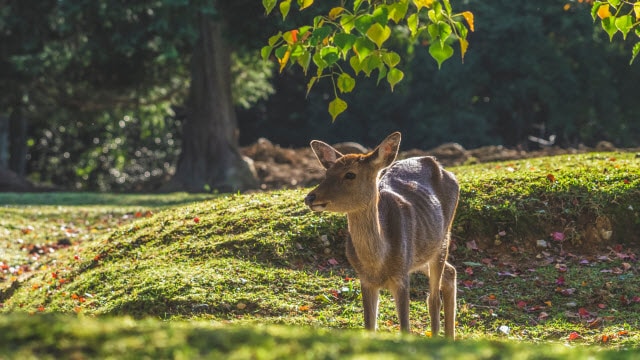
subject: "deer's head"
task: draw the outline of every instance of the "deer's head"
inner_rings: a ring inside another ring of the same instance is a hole
[[[313,140],[310,144],[318,160],[326,170],[325,179],[312,191],[305,197],[305,204],[313,211],[327,211],[348,213],[364,209],[378,198],[377,181],[380,171],[392,164],[396,157],[402,135],[397,131],[389,136],[371,152],[366,154],[351,154],[343,155],[331,146],[318,140]]]

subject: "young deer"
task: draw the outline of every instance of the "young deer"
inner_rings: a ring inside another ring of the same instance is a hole
[[[428,301],[432,335],[437,337],[440,325],[441,291],[444,304],[445,336],[455,338],[456,288],[456,269],[447,261],[451,227],[458,201],[459,186],[453,174],[445,170],[431,157],[417,157],[395,162],[401,138],[399,131],[388,136],[375,150],[367,154],[342,154],[326,143],[315,140],[310,144],[319,161],[326,170],[326,178],[305,197],[305,204],[313,211],[329,211],[346,213],[351,237],[346,244],[346,256],[360,278],[363,302],[365,329],[376,330],[380,288],[389,288],[395,300],[396,308],[402,331],[409,332],[409,285],[411,273],[421,271],[429,277],[430,290]]]

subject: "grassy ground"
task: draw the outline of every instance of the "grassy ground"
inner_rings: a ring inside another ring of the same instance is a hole
[[[458,334],[462,345],[420,340],[428,335],[428,313],[425,303],[428,279],[416,275],[412,280],[411,322],[415,336],[398,338],[393,301],[387,293],[381,299],[379,335],[327,330],[362,328],[359,283],[344,257],[345,218],[338,215],[309,213],[301,202],[306,190],[218,196],[200,195],[0,194],[0,248],[0,279],[1,327],[22,329],[15,333],[0,331],[0,342],[15,344],[11,354],[43,354],[42,345],[57,340],[47,329],[56,328],[62,338],[77,336],[72,329],[95,329],[74,345],[47,345],[67,355],[76,350],[86,356],[119,356],[97,345],[103,341],[119,342],[118,349],[134,349],[163,357],[196,354],[215,357],[215,338],[229,337],[225,355],[263,354],[265,358],[288,357],[301,347],[317,357],[340,357],[382,351],[405,357],[410,350],[421,355],[431,348],[434,359],[462,349],[475,349],[478,358],[508,357],[513,350],[533,358],[573,355],[633,355],[640,346],[640,282],[637,258],[640,199],[640,164],[633,153],[612,153],[566,156],[454,168],[463,188],[454,234],[456,246],[451,255],[459,275],[459,299]],[[548,343],[549,355],[525,344]],[[166,342],[167,334],[190,340],[178,343]],[[361,351],[349,350],[355,341]],[[558,344],[575,345],[574,351]],[[141,336],[146,345],[135,345]]]

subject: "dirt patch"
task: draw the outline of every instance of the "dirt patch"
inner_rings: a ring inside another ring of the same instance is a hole
[[[272,190],[276,189],[306,187],[314,185],[320,182],[324,175],[324,171],[319,164],[310,148],[304,148],[294,149],[281,147],[262,137],[254,144],[241,148],[241,154],[252,160],[260,185],[260,190]],[[564,149],[557,147],[548,147],[533,151],[527,151],[519,149],[511,149],[501,146],[489,146],[468,150],[456,143],[448,143],[429,150],[414,149],[400,152],[399,158],[405,158],[417,156],[434,156],[445,167],[467,164],[512,160],[566,154],[573,154],[594,151],[612,151],[617,149],[609,142],[600,142],[596,148],[581,147]],[[357,143],[348,142],[333,145],[340,151],[344,153],[360,153],[370,150]]]

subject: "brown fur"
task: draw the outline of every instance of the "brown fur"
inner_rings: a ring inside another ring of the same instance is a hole
[[[439,333],[440,291],[444,302],[445,324],[445,336],[455,338],[456,284],[456,272],[454,267],[447,262],[451,226],[458,200],[459,190],[458,184],[453,174],[445,170],[431,157],[411,158],[394,163],[400,143],[400,133],[395,132],[388,137],[376,149],[367,154],[353,154],[343,155],[330,146],[320,141],[312,141],[311,146],[320,162],[326,169],[326,178],[305,199],[305,203],[314,211],[329,211],[346,213],[351,236],[346,245],[346,255],[360,278],[362,289],[365,327],[372,330],[376,329],[379,289],[388,288],[393,294],[402,331],[409,332],[409,274],[419,271],[430,277],[430,294],[428,300],[432,332],[435,337]]]

